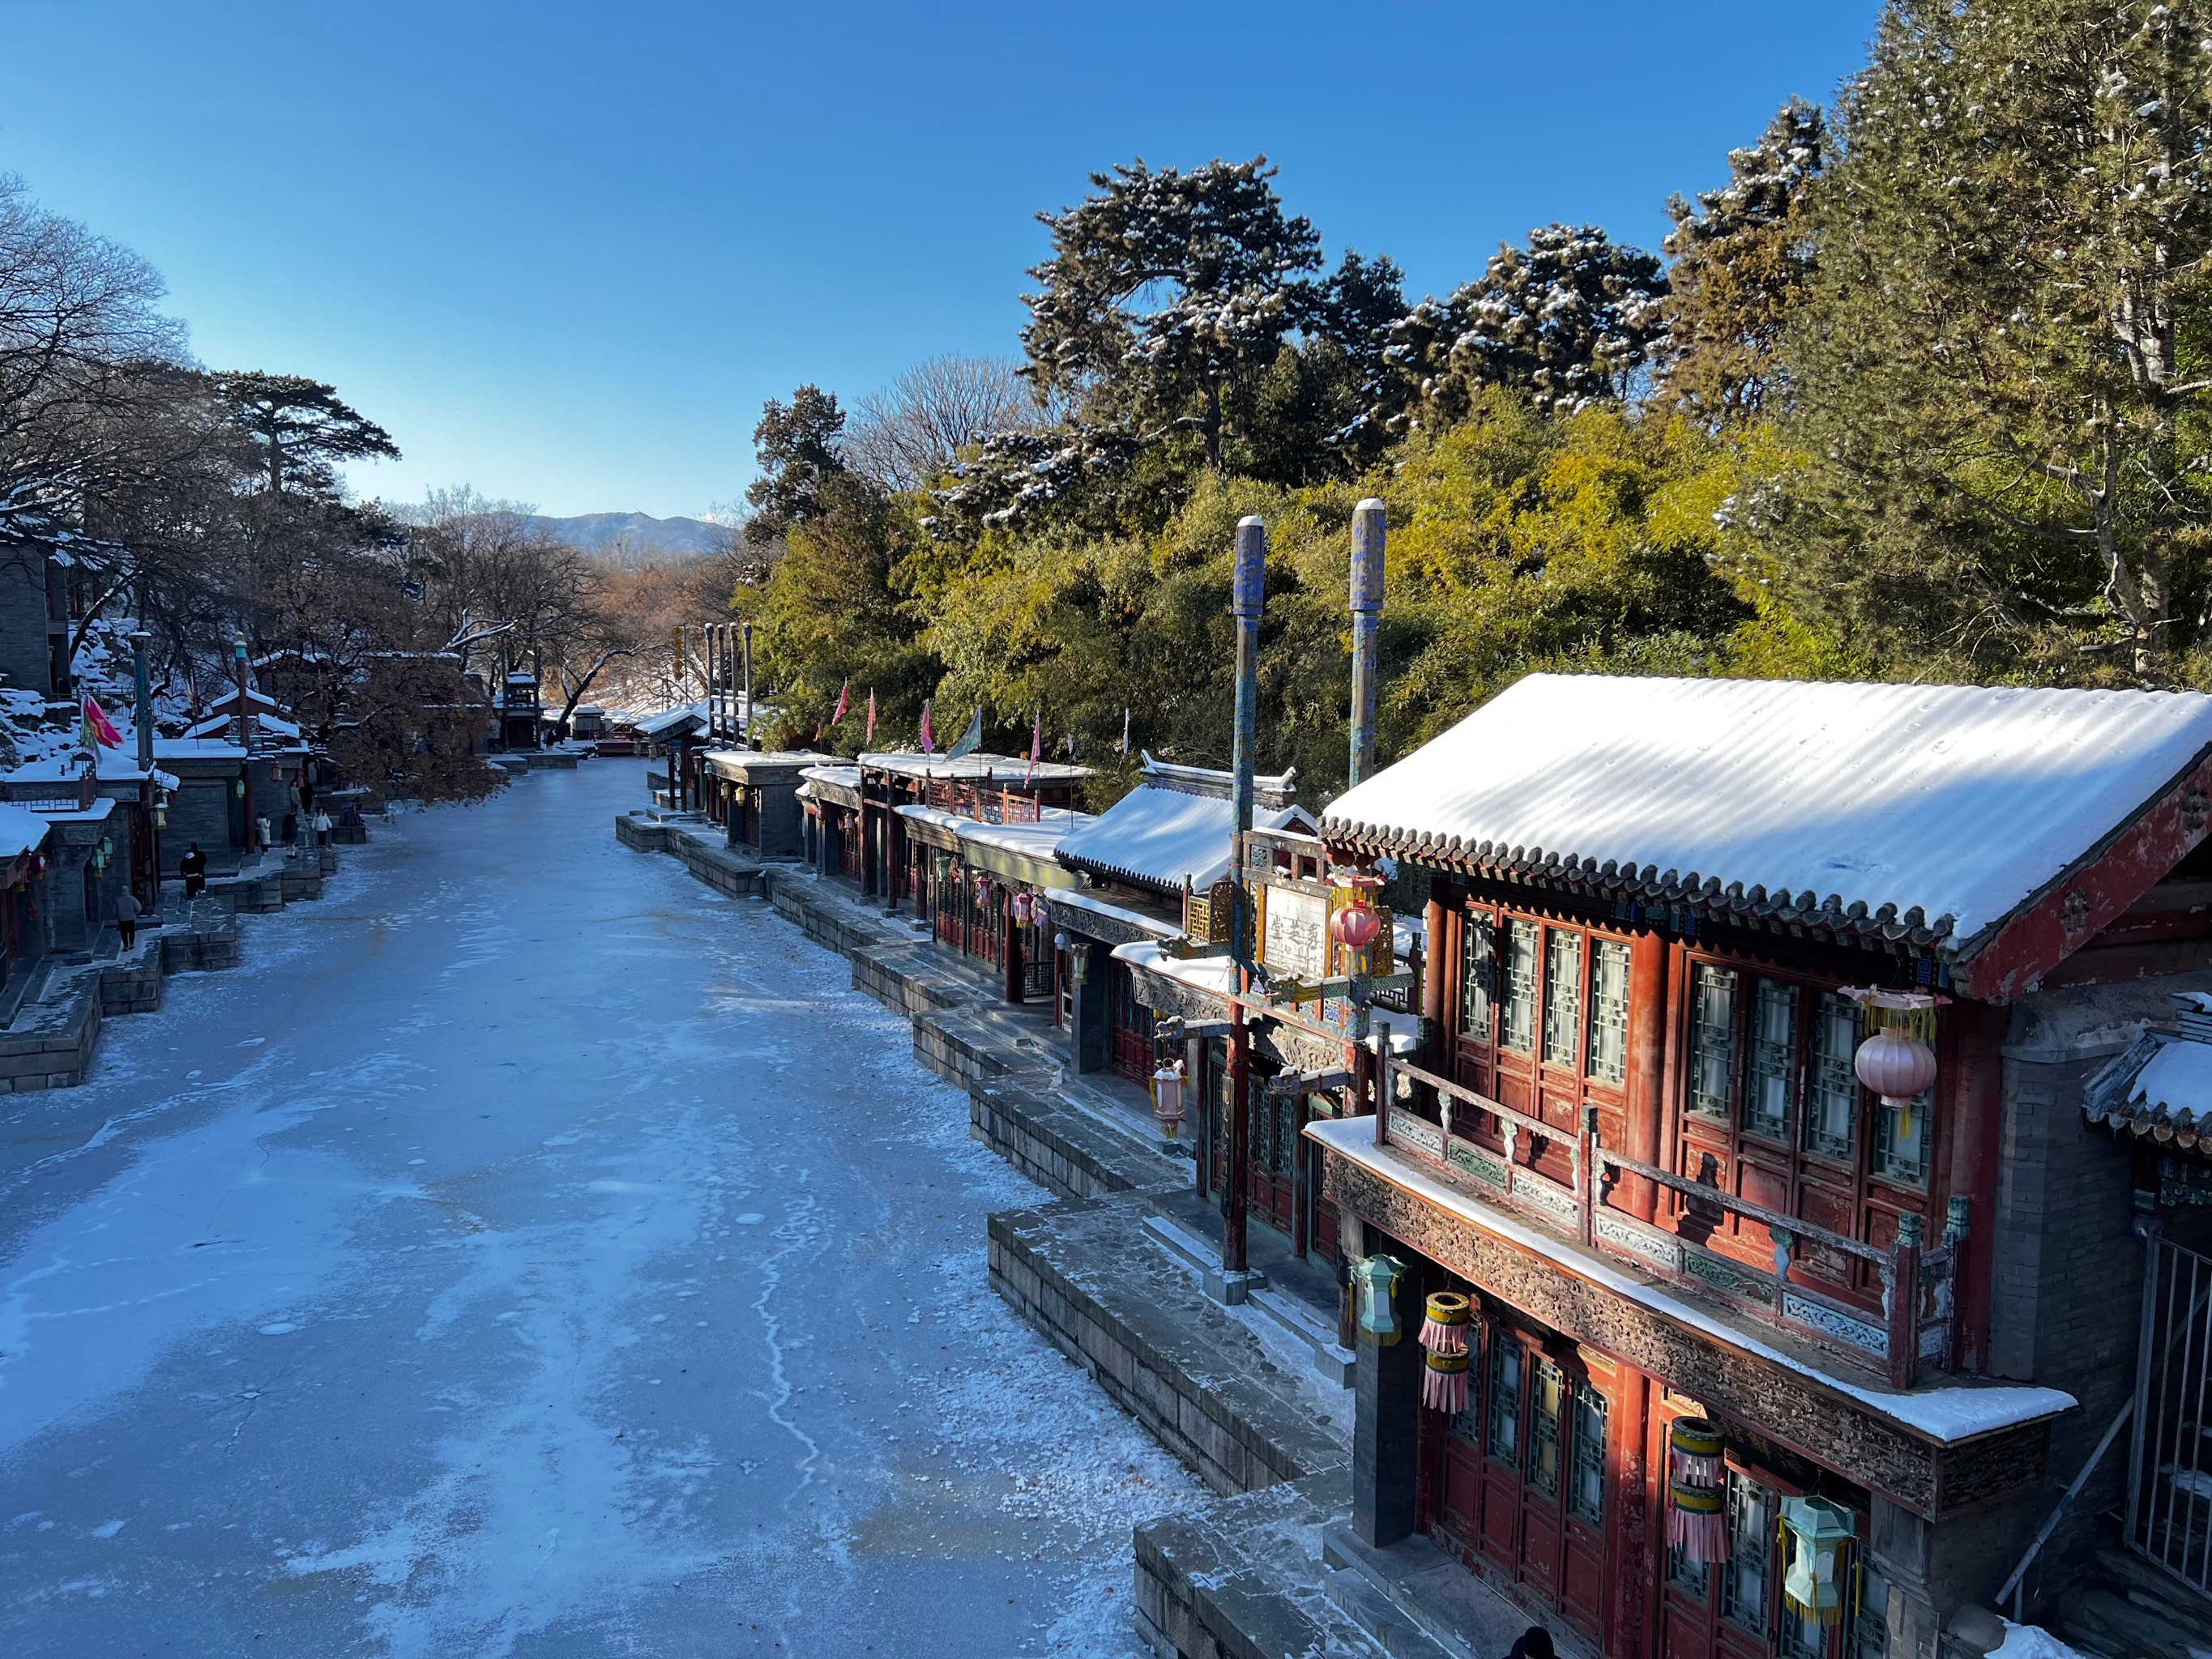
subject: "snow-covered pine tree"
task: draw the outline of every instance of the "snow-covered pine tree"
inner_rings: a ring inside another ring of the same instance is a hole
[[[1271,181],[1277,171],[1261,156],[1243,162],[1212,161],[1187,172],[1136,161],[1091,176],[1095,193],[1061,212],[1038,216],[1053,234],[1053,256],[1030,270],[1041,289],[1024,297],[1031,319],[1022,332],[1030,375],[1041,392],[1077,399],[1093,420],[1121,423],[1151,439],[1178,428],[1200,434],[1207,465],[1220,468],[1231,422],[1226,394],[1231,380],[1264,373],[1297,322],[1296,279],[1321,265],[1320,240],[1309,220],[1285,215]]]
[[[1790,440],[1810,460],[1785,521],[1803,541],[1792,562],[1802,603],[1839,619],[1911,672],[2203,683],[2212,666],[2212,489],[2205,465],[2212,422],[2212,0],[1890,0],[1867,68],[1846,88],[1834,115],[1840,155],[1812,189],[1819,262],[1785,344]]]
[[[1465,415],[1475,390],[1493,386],[1518,390],[1541,410],[1569,412],[1628,398],[1665,329],[1662,302],[1668,289],[1656,257],[1641,249],[1613,242],[1601,227],[1555,224],[1533,230],[1526,249],[1503,246],[1481,277],[1458,289],[1446,301],[1425,298],[1392,329],[1387,356],[1412,405],[1393,424],[1447,423]]]
[[[1655,374],[1659,400],[1711,421],[1759,412],[1767,398],[1784,324],[1804,290],[1814,246],[1805,207],[1808,186],[1826,163],[1829,145],[1825,118],[1820,107],[1794,97],[1777,112],[1757,143],[1729,152],[1730,181],[1720,190],[1699,192],[1694,206],[1678,195],[1668,205],[1674,227],[1662,246],[1669,261],[1666,346]]]

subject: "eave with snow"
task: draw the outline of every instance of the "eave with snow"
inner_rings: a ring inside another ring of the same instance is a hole
[[[1340,849],[1638,905],[1739,928],[1931,957],[1960,994],[2001,1003],[2027,991],[2118,921],[2203,842],[2212,817],[2212,697],[2178,693],[1531,675],[1409,757],[1332,802],[1322,833]]]

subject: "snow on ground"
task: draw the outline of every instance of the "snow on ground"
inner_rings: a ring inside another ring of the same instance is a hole
[[[1129,1622],[1131,1525],[1204,1500],[1203,1490],[988,1290],[983,1217],[1042,1194],[967,1138],[967,1102],[919,1070],[908,1025],[849,990],[847,968],[754,902],[728,901],[611,838],[612,812],[644,792],[640,763],[605,761],[532,775],[483,807],[412,815],[356,849],[322,902],[248,921],[242,969],[172,981],[163,1012],[111,1024],[95,1079],[80,1090],[0,1099],[0,1651],[439,1655],[1136,1654]]]

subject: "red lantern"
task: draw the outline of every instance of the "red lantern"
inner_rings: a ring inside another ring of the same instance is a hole
[[[1364,951],[1374,943],[1381,930],[1381,919],[1377,912],[1366,902],[1363,895],[1349,905],[1338,910],[1331,921],[1331,932],[1338,943],[1352,950]]]
[[[1012,902],[1012,918],[1017,926],[1026,927],[1030,925],[1032,918],[1032,902],[1030,894],[1025,890],[1017,890]]]

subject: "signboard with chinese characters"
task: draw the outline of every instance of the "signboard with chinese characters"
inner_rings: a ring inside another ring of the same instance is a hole
[[[1326,975],[1328,963],[1328,922],[1330,905],[1326,893],[1278,883],[1265,884],[1264,930],[1261,944],[1261,960],[1271,976],[1317,980]]]

